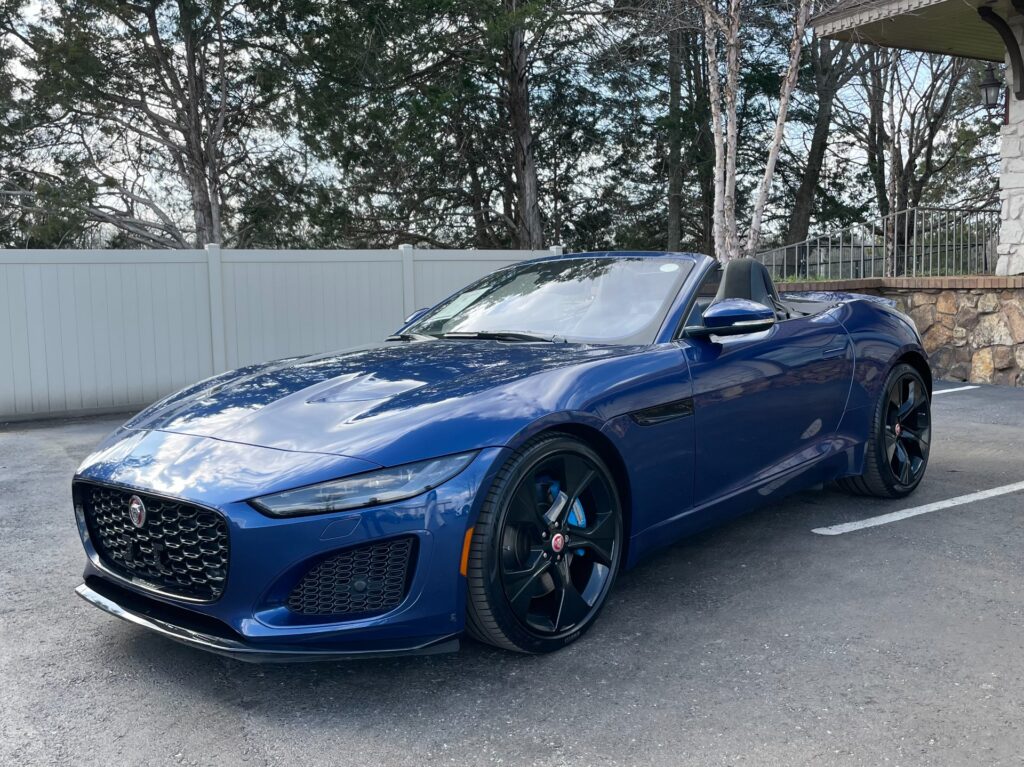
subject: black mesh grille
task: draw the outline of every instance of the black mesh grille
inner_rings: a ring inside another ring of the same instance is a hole
[[[385,611],[396,607],[405,597],[413,570],[416,542],[416,537],[410,536],[387,541],[364,545],[343,551],[324,560],[310,569],[294,588],[288,599],[288,606],[293,612],[303,615],[363,615]]]
[[[170,595],[209,601],[218,598],[223,593],[228,567],[228,536],[226,520],[219,513],[185,503],[112,487],[82,484],[76,487],[85,517],[90,539],[104,565],[117,574],[142,581]],[[133,496],[139,496],[145,507],[145,520],[137,527],[130,518],[129,509]]]

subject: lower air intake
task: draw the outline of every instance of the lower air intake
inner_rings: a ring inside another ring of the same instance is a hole
[[[287,603],[292,612],[306,616],[332,616],[361,617],[387,611],[399,605],[406,596],[414,567],[417,539],[413,535],[348,549],[323,560],[309,570],[292,590]]]

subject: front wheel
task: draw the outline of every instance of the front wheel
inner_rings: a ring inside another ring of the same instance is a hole
[[[597,453],[581,441],[566,435],[545,435],[529,441],[509,459],[496,478],[486,498],[472,536],[467,570],[468,588],[467,630],[476,639],[502,648],[529,653],[547,653],[573,642],[594,624],[618,570],[622,551],[623,527],[621,506],[613,477]]]
[[[931,432],[930,397],[922,376],[910,365],[901,363],[894,367],[887,378],[875,410],[872,425],[872,432],[866,447],[863,474],[839,480],[840,487],[856,494],[887,498],[898,498],[911,494],[923,479],[929,457]]]

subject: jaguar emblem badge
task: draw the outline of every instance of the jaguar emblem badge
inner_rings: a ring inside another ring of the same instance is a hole
[[[128,512],[130,520],[134,527],[141,528],[144,526],[146,519],[146,508],[141,498],[134,494],[129,500]]]
[[[551,540],[551,548],[555,554],[560,554],[565,547],[565,537],[560,533],[556,533]]]

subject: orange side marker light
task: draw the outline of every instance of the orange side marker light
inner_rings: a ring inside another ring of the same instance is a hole
[[[472,535],[474,528],[470,526],[465,533],[464,542],[460,564],[460,573],[464,578],[467,574],[468,562]]]

